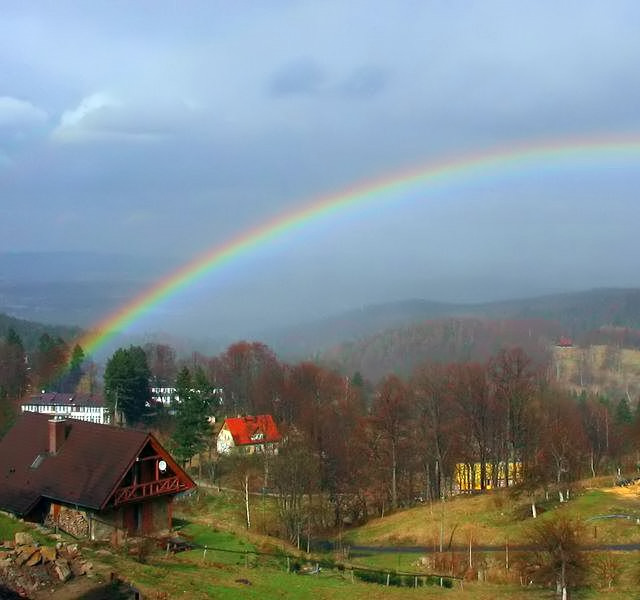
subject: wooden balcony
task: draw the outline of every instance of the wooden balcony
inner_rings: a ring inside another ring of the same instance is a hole
[[[151,497],[172,493],[177,493],[186,488],[177,476],[166,478],[149,482],[137,484],[117,489],[114,496],[114,505],[117,506],[126,503],[140,500]]]

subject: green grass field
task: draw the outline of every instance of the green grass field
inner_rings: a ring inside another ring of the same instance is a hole
[[[364,582],[352,575],[351,567],[369,567],[391,572],[442,573],[434,557],[425,563],[420,555],[408,552],[356,554],[340,559],[341,567],[330,565],[329,556],[286,558],[294,550],[281,540],[245,530],[241,499],[233,493],[200,494],[196,499],[176,506],[176,523],[179,532],[197,545],[196,549],[172,555],[155,546],[140,560],[123,549],[106,553],[90,543],[82,550],[104,577],[114,571],[138,588],[149,598],[218,598],[231,600],[243,598],[325,599],[345,597],[365,600],[412,598],[434,598],[494,600],[551,598],[550,590],[519,583],[517,572],[517,553],[513,550],[511,571],[506,572],[503,554],[472,551],[472,562],[491,574],[489,583],[475,580],[455,581],[451,589],[436,587],[396,587]],[[464,546],[471,536],[472,544],[503,544],[507,536],[513,546],[525,541],[526,529],[534,522],[528,515],[526,498],[516,499],[502,492],[450,499],[444,505],[445,545]],[[541,521],[561,512],[585,522],[584,535],[587,542],[640,542],[640,527],[633,518],[586,521],[591,516],[614,514],[640,515],[640,498],[635,490],[603,487],[591,488],[587,485],[568,502],[561,505],[554,501],[542,503]],[[401,511],[347,532],[344,538],[352,544],[375,545],[422,545],[432,548],[438,541],[442,506],[437,504]],[[589,552],[590,572],[588,586],[571,597],[589,600],[605,596],[612,600],[633,597],[636,592],[640,552],[615,553]],[[11,539],[17,530],[33,528],[0,514],[0,538]],[[610,591],[598,566],[604,559],[615,565],[616,578]],[[294,573],[298,567],[312,566],[321,559],[327,561],[318,575]],[[464,573],[468,559],[464,551],[456,554],[457,572]],[[274,515],[274,504],[261,505],[256,498],[255,509],[264,507],[265,515]]]
[[[35,541],[42,545],[47,545],[52,546],[56,542],[49,538],[32,527],[19,520],[2,513],[0,513],[0,542],[5,541],[13,541],[15,533],[21,531],[25,531],[31,534]]]

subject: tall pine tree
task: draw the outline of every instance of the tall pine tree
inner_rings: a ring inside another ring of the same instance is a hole
[[[119,348],[112,356],[107,363],[104,376],[105,395],[107,404],[117,424],[121,421],[122,416],[128,425],[139,423],[143,418],[151,398],[150,383],[150,372],[144,350],[139,346],[131,346],[127,349]]]
[[[176,426],[172,439],[172,445],[175,456],[184,463],[190,461],[192,457],[204,450],[211,435],[210,426],[208,420],[211,397],[206,389],[202,390],[196,387],[196,380],[201,386],[208,383],[201,373],[193,377],[187,367],[183,367],[178,374],[175,385],[176,391]]]

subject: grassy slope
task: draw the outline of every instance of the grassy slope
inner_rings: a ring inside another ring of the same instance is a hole
[[[54,546],[55,542],[32,527],[17,519],[12,518],[4,513],[0,513],[0,546],[3,541],[13,541],[16,532],[25,531],[31,534],[35,541],[43,545]]]
[[[446,502],[416,507],[386,517],[373,520],[364,526],[348,533],[345,538],[350,544],[367,545],[423,545],[432,548],[439,540],[441,523],[444,513],[444,536],[446,546],[454,529],[453,546],[466,546],[470,535],[475,544],[490,545],[502,545],[508,539],[511,545],[525,544],[527,529],[533,524],[526,498],[514,499],[503,491],[469,497],[460,496]],[[586,522],[589,518],[600,515],[627,514],[635,518],[640,516],[640,490],[632,488],[587,488],[580,492],[568,503],[560,505],[555,499],[537,504],[543,512],[538,518],[544,520],[560,512],[585,522],[587,541],[600,543],[623,543],[640,542],[640,526],[633,520],[609,519]]]
[[[348,572],[327,569],[317,576],[306,576],[286,573],[286,559],[209,551],[205,557],[200,549],[168,556],[160,550],[154,550],[143,564],[125,553],[97,554],[88,547],[84,552],[104,574],[114,570],[135,585],[150,598],[184,598],[203,599],[212,597],[231,600],[242,598],[326,599],[342,597],[367,600],[403,598],[449,598],[453,600],[472,597],[482,600],[549,598],[549,591],[511,584],[465,583],[462,590],[458,583],[453,590],[434,588],[414,589],[386,587],[357,581],[353,583]],[[264,536],[243,532],[241,506],[233,494],[203,496],[196,502],[177,506],[181,531],[200,544],[241,551],[272,550],[284,547],[283,542]],[[503,542],[507,531],[513,544],[517,544],[531,519],[525,517],[526,502],[513,500],[503,493],[467,498],[457,498],[445,504],[446,536],[450,535],[452,524],[458,523],[453,543],[464,543],[467,533],[474,530],[480,543]],[[427,544],[428,539],[433,538],[440,516],[436,507],[423,506],[394,514],[349,532],[347,538],[353,542],[376,544],[407,542]],[[627,513],[640,515],[640,501],[636,490],[586,489],[568,504],[561,506],[550,504],[540,519],[545,519],[555,512],[564,511],[583,518],[597,514]],[[597,524],[598,541],[640,541],[640,527],[633,521],[601,521]],[[379,554],[353,560],[381,568],[418,571],[415,554]],[[631,576],[639,553],[620,555],[622,582],[606,595],[612,600],[627,598],[632,589]],[[0,515],[0,538],[11,537],[16,530],[28,528],[19,522]],[[596,589],[579,593],[578,598],[588,599],[601,597]]]

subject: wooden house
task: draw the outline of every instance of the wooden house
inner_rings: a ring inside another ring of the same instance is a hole
[[[98,539],[116,539],[125,532],[131,535],[149,535],[170,529],[172,524],[172,501],[175,495],[194,488],[195,484],[151,433],[34,413],[24,412],[0,442],[0,510],[8,511],[27,520],[57,525],[75,535]]]

